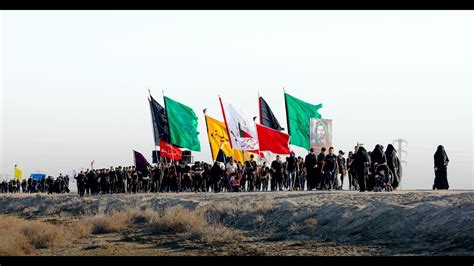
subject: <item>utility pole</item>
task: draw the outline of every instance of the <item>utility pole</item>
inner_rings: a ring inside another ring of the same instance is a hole
[[[398,147],[397,152],[401,163],[405,163],[403,164],[407,165],[407,161],[403,160],[402,157],[402,153],[408,154],[407,153],[407,151],[403,150],[402,147],[402,143],[408,144],[407,141],[401,138],[399,138],[394,140],[393,140],[392,144],[398,143]],[[402,189],[402,182],[400,182],[400,189]]]
[[[394,140],[393,140],[392,144],[398,143],[398,146],[397,151],[400,161],[406,165],[407,165],[407,163],[406,161],[402,159],[402,153],[408,154],[407,153],[407,151],[402,149],[402,143],[406,143],[407,145],[407,141],[403,139],[399,138]]]

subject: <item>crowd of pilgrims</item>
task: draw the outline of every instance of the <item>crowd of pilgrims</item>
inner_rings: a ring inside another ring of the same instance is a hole
[[[55,193],[70,193],[69,184],[70,178],[66,175],[65,177],[61,174],[56,178],[51,177],[53,176],[43,177],[39,180],[37,180],[32,178],[24,179],[21,181],[18,179],[12,179],[8,181],[4,180],[0,183],[0,193],[46,193],[50,194]]]
[[[345,157],[345,153],[340,150],[336,156],[333,148],[322,148],[317,155],[313,149],[303,158],[292,153],[282,161],[279,155],[269,166],[265,161],[259,166],[253,156],[243,164],[229,156],[227,163],[215,162],[212,165],[204,162],[196,162],[191,166],[183,162],[161,162],[140,171],[134,166],[120,167],[111,167],[107,169],[86,169],[75,176],[79,196],[118,193],[176,192],[240,192],[263,191],[341,190],[346,176],[349,190],[370,191],[390,191],[398,187],[401,179],[401,165],[393,145],[389,144],[385,152],[383,145],[376,145],[373,151],[369,152],[362,146],[357,146]],[[21,182],[13,180],[8,183],[2,182],[2,192],[20,192],[20,186],[23,192],[32,193],[37,192],[60,193],[69,192],[69,177],[61,174],[55,181],[52,177],[44,178],[39,182],[30,178]]]
[[[75,177],[80,196],[115,193],[177,192],[233,192],[274,191],[330,190],[341,190],[347,175],[349,190],[370,191],[391,191],[399,186],[401,175],[400,163],[393,145],[389,144],[385,152],[382,145],[376,145],[373,151],[367,152],[365,148],[357,146],[345,157],[345,153],[340,150],[336,156],[333,147],[321,149],[317,156],[312,148],[304,159],[293,152],[284,161],[277,155],[275,160],[268,166],[265,161],[259,166],[253,156],[243,164],[229,156],[227,164],[215,161],[212,165],[204,162],[196,162],[191,166],[184,162],[161,162],[141,171],[132,166],[124,167],[110,167],[110,169],[89,169],[82,171]]]

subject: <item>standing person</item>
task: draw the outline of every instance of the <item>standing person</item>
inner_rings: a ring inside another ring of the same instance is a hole
[[[83,171],[79,171],[81,172],[75,177],[76,181],[76,183],[78,191],[80,197],[83,197],[85,193],[85,181],[86,176],[84,175]]]
[[[237,170],[237,166],[234,161],[232,155],[229,159],[229,161],[226,165],[225,170],[226,168],[226,177],[225,181],[226,185],[226,190],[228,191],[232,191],[231,178],[236,175]]]
[[[290,156],[286,158],[286,164],[287,180],[287,184],[288,190],[293,190],[294,183],[296,179],[297,161],[294,151],[291,151]]]
[[[221,168],[221,167],[218,161],[215,161],[210,171],[210,183],[212,187],[212,190],[216,193],[220,192],[220,187],[219,187],[221,180],[222,173]]]
[[[375,182],[375,170],[378,165],[385,164],[386,162],[386,157],[381,145],[377,144],[374,149],[370,155],[370,160],[371,164],[370,165],[368,178],[367,183],[367,189],[372,192]]]
[[[273,161],[271,165],[272,174],[271,185],[271,190],[273,191],[277,190],[277,184],[279,188],[279,190],[283,190],[282,186],[283,172],[283,164],[280,159],[280,157],[278,154],[276,157],[276,160]]]
[[[347,163],[346,167],[348,174],[349,190],[355,190],[357,189],[355,185],[356,181],[355,180],[355,171],[353,166],[354,156],[353,152],[351,151],[349,151],[346,163]]]
[[[313,148],[311,148],[309,153],[305,158],[304,165],[304,169],[306,173],[307,184],[308,192],[316,187],[317,177],[318,176],[317,169],[317,159]]]
[[[338,167],[337,158],[335,154],[334,153],[334,148],[330,146],[328,155],[325,156],[324,173],[325,188],[329,190],[332,190],[336,188],[335,180],[334,180],[338,172]]]
[[[70,192],[69,187],[69,182],[70,180],[68,175],[67,174],[64,178],[64,189],[66,193],[69,193]]]
[[[21,185],[22,193],[26,193],[26,184],[27,186],[26,181],[24,178],[21,183]]]
[[[357,153],[355,156],[353,164],[358,182],[360,192],[363,192],[367,190],[368,167],[370,166],[370,159],[367,152],[364,147],[359,147]]]
[[[260,166],[260,170],[259,174],[262,182],[262,190],[264,191],[268,191],[269,175],[269,169],[265,162],[263,162],[261,168]]]
[[[390,169],[393,175],[392,180],[392,188],[394,189],[398,188],[399,185],[401,181],[402,172],[401,165],[400,161],[397,155],[397,153],[393,145],[392,144],[388,144],[385,154],[388,168]]]
[[[345,153],[341,150],[339,150],[337,158],[338,172],[339,177],[340,181],[340,186],[335,189],[343,189],[343,184],[344,176],[345,176],[347,172],[346,163],[346,158],[345,160],[344,155]]]
[[[297,187],[299,191],[303,191],[305,186],[305,182],[306,180],[304,172],[304,162],[302,157],[300,156],[298,156],[297,165],[297,174],[298,182],[295,182]]]
[[[434,155],[434,164],[435,178],[433,186],[433,190],[449,189],[449,186],[447,178],[447,168],[449,161],[449,159],[447,155],[443,146],[439,145]]]
[[[254,161],[254,156],[252,153],[250,156],[250,160],[246,161],[245,164],[245,174],[246,178],[248,181],[248,191],[255,191],[256,189],[256,178],[257,164],[255,160]]]
[[[326,184],[325,183],[325,179],[324,172],[325,166],[326,160],[325,162],[326,157],[325,153],[326,149],[325,147],[322,147],[320,152],[317,157],[317,168],[318,168],[316,177],[316,188],[321,190],[325,188]]]

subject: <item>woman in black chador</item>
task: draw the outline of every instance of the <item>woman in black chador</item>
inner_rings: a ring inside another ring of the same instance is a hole
[[[434,162],[435,178],[434,182],[433,189],[449,189],[449,187],[447,179],[447,167],[449,160],[449,159],[442,145],[439,145],[434,155]]]
[[[359,147],[357,152],[354,156],[354,160],[353,164],[355,171],[357,180],[358,180],[360,192],[363,192],[367,190],[367,182],[368,168],[370,165],[370,159],[364,147]]]
[[[370,166],[369,173],[366,186],[367,186],[367,190],[372,191],[375,184],[375,171],[377,166],[383,164],[387,162],[385,154],[382,149],[381,145],[377,144],[372,152],[370,156]]]
[[[393,173],[392,184],[393,189],[394,189],[398,188],[399,184],[400,184],[402,175],[402,170],[400,161],[396,153],[396,151],[393,145],[389,143],[385,152],[385,156],[387,161],[387,164],[389,168],[392,172]]]

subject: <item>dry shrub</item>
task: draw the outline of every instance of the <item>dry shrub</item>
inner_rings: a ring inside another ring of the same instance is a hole
[[[184,233],[194,238],[198,238],[208,242],[240,240],[242,237],[241,233],[222,226],[217,223],[210,223],[206,218],[202,212],[193,211],[186,209],[181,206],[167,207],[162,214],[158,216],[158,215],[152,217],[149,225],[152,232],[156,234],[167,233]]]
[[[127,211],[128,220],[129,220],[131,224],[136,225],[150,224],[153,220],[154,221],[159,218],[159,214],[156,212],[148,209],[144,211],[139,211],[135,210]]]
[[[43,248],[54,248],[58,247],[64,241],[66,236],[65,232],[62,227],[55,226],[50,224],[44,223],[37,221],[31,221],[21,225],[20,230],[21,234],[25,236],[30,244],[36,249]]]
[[[126,229],[130,226],[129,213],[127,212],[115,212],[108,214],[100,214],[90,217],[87,222],[91,223],[91,233],[96,234],[102,234],[116,232]]]
[[[31,254],[35,253],[36,249],[45,248],[55,249],[68,239],[68,235],[62,227],[58,227],[50,224],[38,221],[29,221],[24,219],[8,216],[0,216],[0,235],[2,236],[0,239],[0,256],[18,256]]]
[[[81,237],[86,236],[90,234],[92,230],[92,223],[89,221],[91,220],[83,219],[79,219],[71,222],[69,226],[70,230],[75,237]]]
[[[306,225],[306,227],[312,230],[315,230],[318,224],[318,223],[317,219],[313,218],[310,218],[305,221]]]

